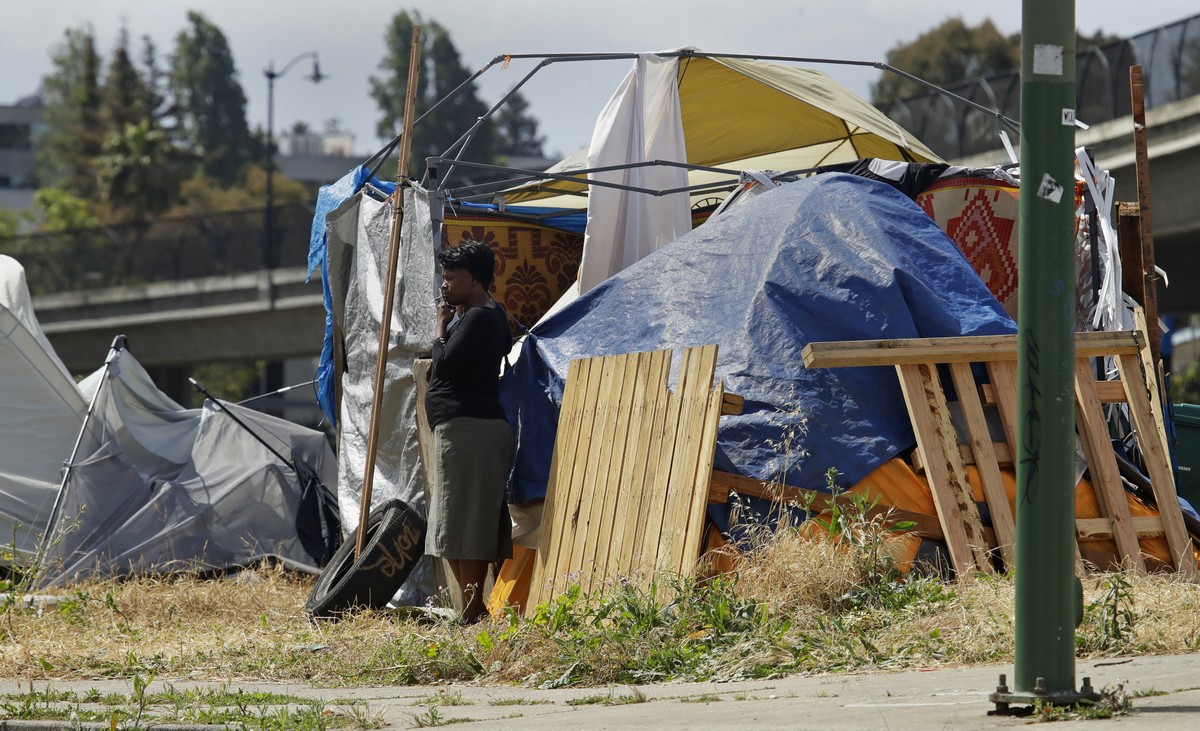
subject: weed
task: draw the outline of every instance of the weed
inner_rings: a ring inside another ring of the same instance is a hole
[[[567,701],[567,705],[575,706],[590,705],[597,705],[612,706],[641,703],[647,702],[647,698],[641,690],[635,687],[630,687],[630,695],[617,695],[611,692],[606,694],[585,696]]]
[[[723,699],[720,695],[712,693],[705,693],[697,696],[687,697],[682,698],[680,702],[689,703],[702,703],[719,702],[723,700]]]
[[[1092,603],[1091,607],[1097,615],[1097,624],[1100,630],[1098,640],[1099,649],[1106,650],[1118,648],[1126,648],[1132,641],[1136,616],[1130,581],[1124,574],[1115,573],[1107,576],[1103,582],[1103,589],[1099,598]]]
[[[437,707],[429,706],[424,714],[415,715],[410,714],[413,720],[413,728],[435,727],[445,725],[446,721],[435,708]]]
[[[1106,719],[1126,715],[1132,706],[1129,695],[1125,690],[1122,683],[1106,687],[1101,691],[1099,700],[1095,701],[1086,700],[1070,706],[1052,704],[1039,701],[1035,702],[1033,709],[1034,714],[1040,721],[1089,720]]]
[[[497,706],[505,706],[544,705],[553,704],[552,700],[536,700],[520,697],[510,697],[512,698],[497,699],[490,701],[490,705]]]

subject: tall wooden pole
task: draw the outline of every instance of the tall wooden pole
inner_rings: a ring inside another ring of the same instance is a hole
[[[1042,689],[1051,695],[1074,692],[1075,649],[1074,494],[1074,332],[1075,316],[1074,187],[1075,29],[1073,0],[1023,0],[1022,35],[1020,242],[1019,260],[1018,443],[1016,514],[1015,690],[1034,691],[1040,678]]]
[[[403,221],[403,188],[407,180],[414,120],[418,70],[421,60],[420,25],[413,25],[402,132],[399,155],[396,190],[392,199],[393,213],[382,318],[380,327],[375,379],[368,439],[355,553],[356,560],[364,547],[371,504],[372,487],[378,448],[379,419],[384,395],[393,304],[395,294],[401,232]]]
[[[1132,66],[1130,70],[1131,107],[1134,126],[1135,168],[1138,205],[1140,210],[1139,223],[1142,268],[1141,272],[1144,282],[1144,290],[1142,306],[1146,314],[1149,344],[1155,369],[1160,368],[1160,351],[1162,335],[1157,304],[1157,286],[1159,278],[1156,267],[1153,243],[1146,129],[1143,76],[1141,66]],[[1163,382],[1159,373],[1159,384]]]

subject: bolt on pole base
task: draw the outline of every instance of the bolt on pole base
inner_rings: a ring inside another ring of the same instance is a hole
[[[1082,680],[1082,687],[1077,691],[1062,691],[1050,692],[1046,690],[1043,678],[1037,677],[1034,690],[1026,692],[1012,692],[1008,686],[1006,675],[1001,673],[996,691],[990,694],[988,700],[995,705],[995,709],[987,712],[988,716],[1023,716],[1032,714],[1038,706],[1050,705],[1059,706],[1074,706],[1082,704],[1094,704],[1100,702],[1103,696],[1095,691],[1090,678],[1085,676]]]

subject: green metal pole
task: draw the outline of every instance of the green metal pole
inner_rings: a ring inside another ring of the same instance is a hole
[[[1022,30],[1021,165],[1019,277],[1018,430],[1015,643],[1015,690],[1034,691],[1037,678],[1043,678],[1046,693],[1074,692],[1075,577],[1074,572],[1074,339],[1075,305],[1073,148],[1074,144],[1075,68],[1074,0],[1023,0]]]

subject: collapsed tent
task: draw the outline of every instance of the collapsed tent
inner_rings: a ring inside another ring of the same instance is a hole
[[[0,503],[0,544],[12,541],[17,552],[28,555],[35,552],[39,538],[44,532],[59,486],[63,464],[73,445],[88,404],[45,337],[35,316],[23,269],[15,259],[0,254],[0,417]]]
[[[113,347],[105,365],[82,382],[81,389],[93,395],[91,414],[84,423],[44,544],[42,586],[49,586],[87,579],[150,573],[234,568],[271,557],[294,570],[315,573],[332,550],[321,521],[330,512],[321,505],[332,501],[320,493],[337,478],[331,451],[322,433],[234,405],[225,405],[244,426],[210,402],[201,409],[184,409],[156,389],[146,372],[128,351]],[[278,445],[278,452],[290,454],[299,474],[259,442],[259,438]]]
[[[718,343],[717,373],[728,391],[745,397],[744,414],[722,418],[715,465],[720,470],[822,490],[829,469],[853,483],[915,442],[893,369],[805,370],[800,350],[812,341],[1003,334],[1017,329],[952,241],[916,204],[887,184],[842,174],[824,174],[775,188],[712,220],[599,285],[530,331],[515,369],[503,382],[506,407],[520,434],[510,500],[522,503],[544,497],[567,364],[575,358]],[[781,446],[790,443],[799,451],[790,453]]]

